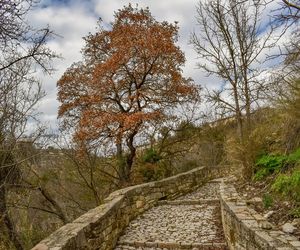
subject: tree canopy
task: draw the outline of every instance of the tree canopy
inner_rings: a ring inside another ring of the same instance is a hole
[[[100,21],[99,30],[94,34],[90,34],[85,38],[86,44],[82,51],[83,60],[72,65],[64,74],[58,82],[59,93],[58,97],[61,104],[58,115],[65,118],[66,125],[76,126],[75,139],[82,143],[97,143],[112,139],[117,146],[117,155],[122,156],[124,144],[130,153],[126,159],[126,178],[128,177],[135,153],[134,137],[151,123],[167,117],[168,111],[175,108],[178,103],[186,102],[198,97],[198,89],[191,79],[183,78],[181,67],[185,62],[185,56],[179,47],[175,45],[178,37],[178,25],[165,22],[158,22],[152,16],[148,8],[144,9],[134,8],[130,5],[115,13],[112,26],[107,30],[102,27]]]

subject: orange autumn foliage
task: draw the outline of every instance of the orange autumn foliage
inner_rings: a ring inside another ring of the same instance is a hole
[[[98,31],[85,37],[86,44],[82,51],[83,57],[82,61],[74,64],[67,70],[58,82],[58,98],[61,103],[58,114],[71,126],[76,126],[76,139],[81,141],[96,140],[101,137],[113,138],[117,141],[135,136],[147,123],[156,121],[163,118],[168,110],[175,107],[179,102],[185,102],[198,97],[198,90],[192,80],[183,77],[181,68],[184,64],[185,60],[184,54],[175,43],[178,37],[178,25],[165,22],[158,22],[152,16],[148,8],[144,9],[134,8],[130,5],[115,13],[111,28],[106,30],[100,26]]]

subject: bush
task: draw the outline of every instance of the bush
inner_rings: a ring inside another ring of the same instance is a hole
[[[284,174],[279,174],[276,179],[271,188],[274,191],[281,194],[286,195],[288,194],[290,180],[289,176],[288,176]]]
[[[281,195],[282,196],[289,197],[293,199],[298,202],[300,201],[300,171],[299,169],[295,169],[291,174],[280,174],[276,179],[271,188],[273,191]]]
[[[261,180],[267,176],[274,173],[277,173],[283,169],[288,167],[289,166],[293,166],[299,162],[300,162],[300,148],[294,152],[289,155],[264,155],[257,160],[256,165],[257,170],[253,178],[256,181]]]
[[[263,197],[263,202],[264,208],[268,209],[269,208],[273,206],[274,201],[271,195],[269,194],[264,194]]]
[[[270,174],[270,170],[266,168],[262,168],[258,170],[257,171],[254,176],[253,179],[254,181],[258,181],[263,179]]]
[[[299,207],[294,209],[290,212],[290,216],[291,215],[295,218],[300,218],[300,208]]]
[[[300,148],[298,148],[295,152],[291,153],[288,157],[288,162],[291,163],[295,164],[296,163],[300,161]]]
[[[146,163],[139,167],[138,171],[142,176],[143,182],[156,181],[160,179],[165,178],[167,174],[167,169],[162,165],[164,164],[158,164]]]
[[[142,158],[142,161],[145,163],[154,163],[152,164],[156,163],[161,160],[161,156],[159,154],[155,149],[151,148],[147,149],[146,149]]]
[[[280,93],[278,97],[279,111],[281,115],[284,120],[283,126],[281,130],[282,131],[281,136],[283,145],[286,151],[290,152],[296,148],[300,146],[300,81],[298,73],[296,78],[291,76],[288,81],[284,81],[279,89],[284,89],[284,94]]]
[[[261,180],[267,176],[274,173],[278,172],[279,170],[283,168],[283,167],[286,163],[288,159],[288,157],[287,156],[277,155],[264,155],[260,158],[259,158],[255,165],[258,168],[254,176],[254,180],[256,181]]]
[[[248,180],[252,178],[255,172],[255,164],[258,157],[268,152],[273,152],[276,143],[278,126],[277,117],[272,109],[262,109],[255,112],[252,117],[252,127],[251,131],[245,131],[245,137],[243,143],[236,135],[236,131],[232,131],[232,133],[228,133],[226,137],[225,146],[226,157],[229,164],[235,168],[236,174],[241,176],[241,178]]]

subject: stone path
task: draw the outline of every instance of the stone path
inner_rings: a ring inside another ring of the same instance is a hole
[[[217,182],[210,182],[194,192],[178,198],[172,201],[162,201],[156,206],[142,214],[132,221],[119,239],[118,244],[115,250],[128,250],[143,249],[147,250],[154,249],[198,249],[223,250],[227,249],[223,233],[220,212],[220,204],[218,199],[219,185]]]

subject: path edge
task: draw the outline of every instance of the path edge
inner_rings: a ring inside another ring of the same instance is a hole
[[[72,222],[65,225],[37,244],[32,250],[72,250],[91,249],[110,250],[114,248],[120,235],[132,219],[155,205],[160,200],[168,200],[195,190],[210,180],[224,176],[227,168],[219,166],[220,167],[199,167],[187,172],[176,175],[162,180],[129,187],[113,192],[105,199],[103,204],[87,212]]]
[[[241,198],[238,194],[232,183],[226,181],[224,178],[220,185],[220,192],[221,210],[223,229],[228,246],[230,250],[248,250],[252,249],[261,250],[285,250],[300,249],[300,241],[295,237],[277,229],[262,216],[252,209],[247,206],[246,201]]]

